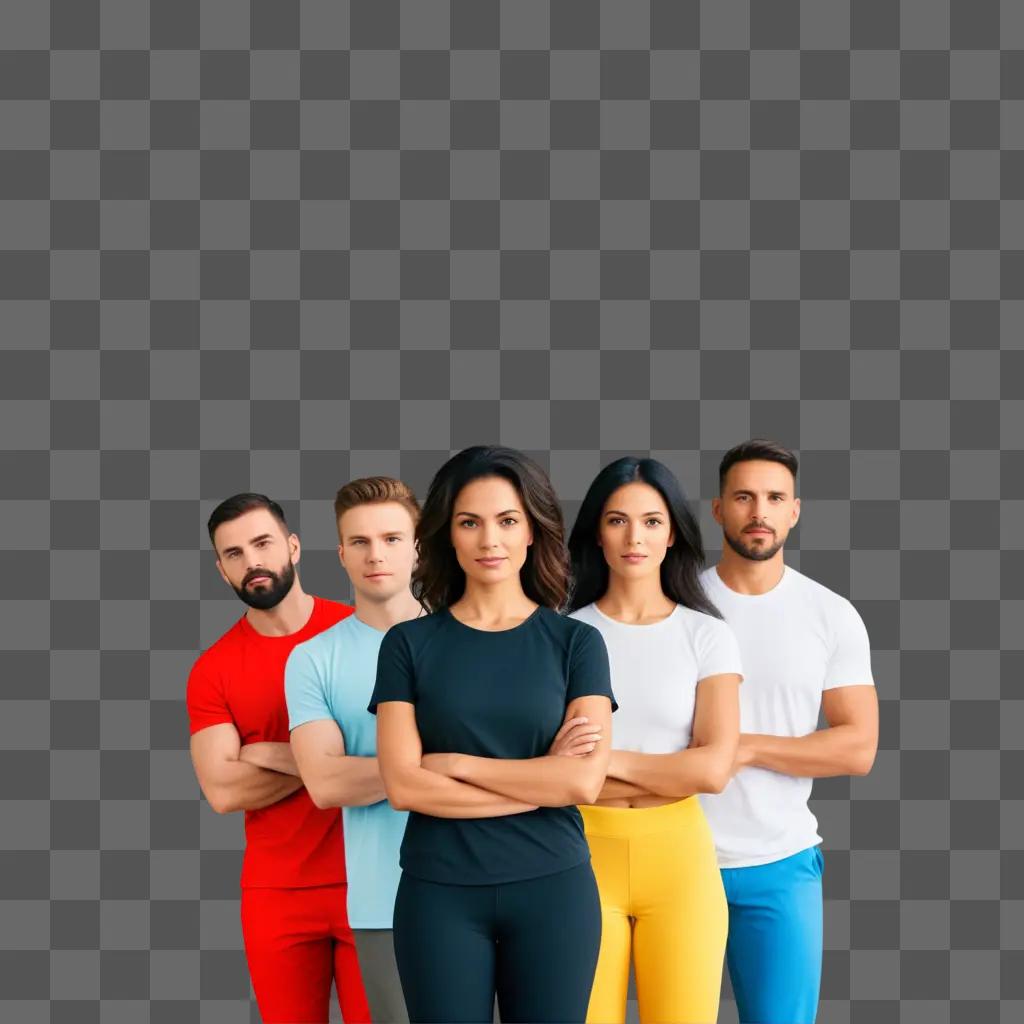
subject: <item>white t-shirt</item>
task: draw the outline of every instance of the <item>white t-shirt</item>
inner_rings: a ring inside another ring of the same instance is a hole
[[[726,587],[713,566],[700,576],[707,593],[737,634],[746,679],[740,690],[741,732],[796,737],[816,731],[823,690],[845,686],[873,683],[868,636],[861,617],[849,601],[788,566],[778,584],[764,595],[742,595]],[[815,817],[807,806],[813,780],[750,766],[738,772],[720,794],[701,794],[701,801],[713,832],[721,867],[744,867],[774,862],[821,842]]]
[[[606,615],[592,603],[573,612],[572,616],[596,627],[602,634],[608,652],[612,685],[619,706],[613,722],[613,745],[616,749],[652,754],[674,753],[690,745],[697,685],[703,678],[724,673],[742,674],[739,649],[731,628],[719,619],[679,605],[660,622],[641,625],[622,623]]]

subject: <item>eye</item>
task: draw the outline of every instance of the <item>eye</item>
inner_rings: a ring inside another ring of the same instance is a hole
[[[257,542],[257,547],[263,548],[269,544],[269,540],[265,539]]]
[[[772,495],[771,500],[776,502],[780,502],[783,500],[781,495]]]
[[[476,525],[474,520],[467,519],[462,521],[458,524],[461,527],[471,527]]]
[[[625,521],[621,517],[615,516],[608,519],[607,522],[610,525],[619,525]]]
[[[394,543],[399,543],[400,538],[396,536],[391,536],[386,539],[389,544]]]
[[[354,539],[349,543],[354,546],[356,545],[360,545],[364,544],[364,540],[360,538],[358,539]]]
[[[646,521],[646,525],[651,528],[655,528],[661,525],[661,521],[656,518],[651,518]]]
[[[501,521],[503,525],[516,525],[518,522],[518,520],[512,517],[507,517]]]

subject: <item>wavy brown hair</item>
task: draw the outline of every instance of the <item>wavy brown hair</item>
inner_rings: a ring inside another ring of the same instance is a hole
[[[463,450],[451,458],[438,470],[430,484],[416,529],[419,561],[412,578],[413,593],[426,609],[432,612],[454,604],[465,592],[466,576],[457,559],[450,537],[451,524],[457,496],[467,484],[484,477],[500,477],[509,481],[517,490],[533,530],[533,540],[520,573],[523,590],[530,599],[553,610],[560,610],[566,603],[569,568],[561,506],[545,471],[521,452],[502,446],[475,446]]]

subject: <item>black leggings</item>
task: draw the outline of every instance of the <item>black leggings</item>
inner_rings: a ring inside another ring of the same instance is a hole
[[[491,1024],[496,993],[502,1024],[581,1024],[585,1021],[600,943],[601,913],[597,887],[590,862],[545,877],[494,885],[458,885],[427,882],[402,873],[394,914],[394,950],[411,1024]]]

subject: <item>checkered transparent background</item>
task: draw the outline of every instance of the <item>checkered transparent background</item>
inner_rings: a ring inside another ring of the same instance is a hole
[[[593,473],[620,452],[651,452],[674,468],[700,506],[711,548],[719,542],[707,511],[721,450],[752,434],[772,435],[800,450],[805,519],[792,540],[789,562],[853,599],[870,627],[882,712],[881,751],[869,778],[817,782],[814,802],[826,839],[826,948],[820,1021],[995,1024],[1024,1018],[1024,546],[1024,6],[1014,0],[550,0],[1,0],[0,16],[0,526],[3,535],[0,676],[0,1018],[21,1023],[255,1021],[237,923],[241,820],[213,815],[200,797],[188,762],[184,683],[191,660],[241,613],[214,571],[202,524],[218,499],[250,487],[279,497],[304,540],[303,583],[323,596],[347,597],[336,563],[330,498],[343,480],[370,472],[400,474],[420,491],[450,450],[492,440],[529,450],[551,471],[570,520]]]

